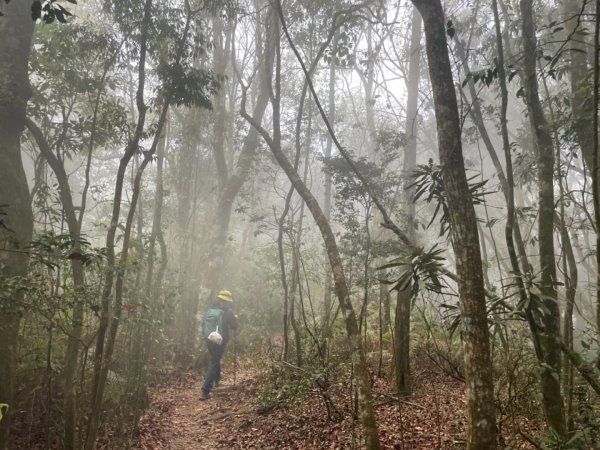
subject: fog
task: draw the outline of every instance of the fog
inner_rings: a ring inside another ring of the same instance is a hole
[[[598,425],[576,412],[585,406],[597,412],[598,310],[597,228],[600,215],[598,188],[598,32],[593,5],[579,2],[499,2],[416,0],[412,2],[200,2],[193,0],[43,2],[24,0],[0,4],[0,221],[1,377],[7,380],[0,395],[9,412],[0,423],[0,448],[49,448],[53,439],[64,448],[137,448],[133,437],[159,388],[174,371],[189,370],[199,377],[211,371],[202,323],[217,298],[231,303],[240,327],[235,333],[236,356],[256,370],[277,373],[264,389],[287,382],[278,368],[312,375],[330,413],[328,380],[346,375],[356,396],[358,439],[351,448],[381,448],[373,397],[374,379],[386,380],[394,396],[411,395],[411,379],[425,366],[465,382],[467,427],[460,432],[469,448],[494,448],[495,437],[518,444],[518,434],[502,429],[503,416],[519,431],[525,409],[540,419],[530,430],[539,444],[554,431],[558,443],[578,436],[592,449]],[[25,425],[37,422],[36,432],[24,433]]]

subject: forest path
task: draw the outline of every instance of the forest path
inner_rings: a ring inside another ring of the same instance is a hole
[[[172,374],[167,382],[151,392],[152,404],[140,422],[136,450],[206,450],[229,449],[291,450],[309,449],[320,450],[363,449],[358,422],[352,420],[352,398],[348,377],[337,378],[328,391],[339,415],[335,418],[329,418],[321,395],[314,385],[301,378],[274,381],[269,371],[241,366],[233,383],[233,367],[224,365],[225,375],[221,386],[214,391],[211,399],[204,401],[199,399],[202,375],[190,370]],[[382,449],[421,450],[429,449],[446,450],[465,450],[464,436],[466,425],[466,401],[463,382],[426,369],[415,371],[413,378],[413,393],[399,404],[390,384],[384,379],[374,379],[373,391]],[[514,449],[532,449],[531,445],[518,436],[518,430],[504,422],[503,431],[507,446]],[[540,426],[534,421],[521,416],[514,425],[529,433]],[[272,406],[286,399],[290,400],[280,407]]]
[[[223,379],[222,384],[211,393],[212,398],[208,400],[199,400],[202,377],[192,372],[181,373],[170,383],[154,393],[153,407],[142,419],[140,427],[141,435],[136,448],[168,450],[199,450],[235,448],[247,448],[238,442],[239,435],[231,433],[232,429],[252,423],[251,416],[256,414],[253,400],[256,394],[256,373],[249,371],[243,371],[234,379]]]

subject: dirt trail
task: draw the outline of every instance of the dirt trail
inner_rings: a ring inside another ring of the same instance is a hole
[[[201,401],[199,396],[202,380],[199,375],[187,372],[176,381],[163,388],[154,395],[153,407],[142,420],[140,441],[137,448],[157,450],[193,450],[241,448],[236,442],[237,438],[231,431],[233,422],[238,425],[244,422],[253,412],[252,407],[255,394],[254,374],[246,372],[237,377],[235,385],[232,380],[223,380],[220,386],[213,391],[211,400]]]
[[[348,378],[334,380],[328,392],[338,414],[335,418],[329,417],[323,398],[314,386],[302,386],[301,380],[275,381],[253,369],[238,370],[235,386],[232,379],[225,378],[210,400],[204,401],[199,400],[201,376],[192,372],[177,373],[164,387],[156,389],[152,394],[152,406],[141,421],[137,450],[206,450],[229,449],[292,450],[363,449],[359,425],[352,411],[353,399]],[[464,383],[424,369],[413,376],[413,394],[399,403],[388,381],[381,379],[374,380],[373,391],[382,449],[423,450],[427,449],[450,450],[461,450],[465,449],[466,403]],[[530,445],[518,437],[515,431],[508,432],[505,425],[506,446],[517,449],[530,449]],[[267,406],[281,397],[266,394],[282,394],[296,390],[305,392],[280,407]],[[526,431],[536,428],[536,424],[520,417],[518,426]],[[265,380],[267,391],[259,387],[258,380]]]

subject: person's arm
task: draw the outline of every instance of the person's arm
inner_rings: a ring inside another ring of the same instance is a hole
[[[238,328],[238,322],[236,317],[232,309],[227,309],[225,313],[225,318],[229,327],[229,329],[233,330],[237,330]]]

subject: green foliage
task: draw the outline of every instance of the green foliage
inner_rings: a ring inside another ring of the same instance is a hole
[[[434,203],[435,209],[427,228],[431,226],[440,213],[440,236],[446,235],[450,228],[450,217],[446,193],[443,180],[443,169],[441,166],[434,164],[430,158],[428,164],[418,165],[411,176],[416,180],[407,188],[415,188],[415,201],[424,198],[427,203]],[[479,177],[479,173],[467,179],[473,204],[476,205],[484,203],[484,196],[488,193],[482,190],[487,181],[472,181]]]
[[[94,143],[99,146],[105,146],[123,143],[127,140],[128,122],[126,108],[116,96],[110,94],[116,90],[119,83],[118,77],[107,69],[115,63],[115,56],[119,47],[114,37],[108,33],[75,23],[55,28],[42,28],[35,34],[34,49],[30,61],[30,71],[34,90],[27,113],[40,127],[52,150],[70,159],[87,148],[93,134]]]
[[[355,47],[358,39],[359,29],[355,21],[348,21],[341,26],[336,36],[337,39],[335,47],[332,46],[328,48],[323,58],[323,61],[328,64],[344,68],[354,66],[356,63],[356,59],[357,55],[355,51]],[[366,67],[367,61],[366,59],[362,59],[358,61],[361,66]]]
[[[404,256],[397,258],[378,268],[380,270],[395,268],[405,268],[398,279],[392,282],[384,281],[393,285],[392,290],[397,290],[402,291],[410,288],[411,296],[415,297],[419,291],[427,290],[437,293],[441,293],[443,286],[443,263],[446,259],[443,255],[445,251],[436,244],[431,248],[425,251],[424,247],[415,247],[410,255]]]
[[[353,243],[349,246],[355,251],[365,251],[367,247],[371,248],[368,234],[373,205],[369,191],[357,177],[346,161],[342,156],[335,156],[330,158],[323,158],[324,171],[332,176],[332,181],[336,188],[335,204],[336,208],[335,217],[347,230],[341,239]],[[365,157],[355,158],[354,163],[358,170],[370,183],[369,190],[389,207],[393,207],[396,197],[396,190],[402,180],[396,171],[388,170],[390,165],[398,158],[397,149],[393,145],[403,138],[398,134],[386,133],[381,139],[379,146],[381,150],[379,164],[370,161]],[[344,247],[344,241],[340,244]]]
[[[217,77],[209,71],[192,67],[186,67],[181,64],[161,64],[156,71],[163,83],[165,91],[169,93],[171,103],[177,106],[183,105],[188,107],[195,106],[207,109],[212,109],[211,97],[217,93],[221,86],[222,77]]]
[[[380,154],[381,158],[383,162],[382,165],[387,165],[397,159],[399,150],[406,145],[406,141],[407,139],[406,134],[395,129],[391,128],[389,129],[382,129],[377,133],[376,138],[377,150]]]
[[[43,0],[34,0],[31,7],[31,16],[34,21],[40,20],[47,24],[53,23],[56,20],[62,23],[67,23],[67,18],[72,16],[72,14],[55,0],[41,1]],[[65,0],[72,4],[77,4],[76,0]],[[11,0],[5,0],[5,3],[9,3]]]
[[[471,79],[476,84],[479,82],[485,86],[489,87],[494,80],[497,79],[498,73],[497,67],[493,69],[489,68],[467,73],[465,78],[462,83],[462,87],[465,87]]]
[[[260,409],[264,408],[268,409],[279,408],[287,409],[296,402],[296,400],[305,396],[314,383],[313,376],[309,372],[302,370],[294,370],[290,367],[273,365],[269,377],[269,383],[263,383],[257,397],[258,404]]]
[[[544,294],[544,286],[539,277],[541,273],[530,270],[524,273],[520,273],[516,274],[523,282],[528,295],[519,301],[511,314],[525,318],[526,311],[531,311],[535,317],[546,317],[553,314],[548,307],[549,303],[556,303],[557,299],[549,295]],[[508,287],[513,287],[515,297],[518,293],[516,282]],[[560,282],[555,282],[554,285],[556,287],[564,285]]]
[[[541,438],[540,442],[541,448],[556,450],[578,450],[592,448],[590,436],[589,436],[591,429],[577,430],[565,438],[561,436],[553,429],[551,429]]]
[[[31,242],[29,246],[32,251],[31,256],[33,264],[41,264],[52,270],[58,269],[60,265],[69,260],[79,260],[85,265],[95,264],[99,265],[106,255],[106,249],[102,248],[92,248],[91,243],[84,237],[80,237],[78,242],[81,250],[74,250],[75,242],[69,234],[57,234],[51,231],[37,235]]]
[[[464,380],[463,370],[462,345],[459,337],[444,326],[444,318],[442,313],[436,305],[420,304],[413,310],[418,310],[421,314],[416,314],[411,320],[411,355],[419,355],[418,365],[428,364],[456,379]]]
[[[317,392],[325,393],[330,387],[330,373],[336,369],[332,366],[324,368],[320,366],[310,365],[299,367],[293,365],[285,362],[272,362],[269,368],[270,372],[266,381],[261,386],[257,397],[257,401],[259,405],[259,410],[286,409],[297,403],[312,392]]]
[[[0,312],[5,313],[13,313],[15,312],[23,313],[28,309],[26,306],[26,301],[21,294],[33,293],[41,290],[43,286],[39,281],[30,277],[0,277]],[[14,304],[17,299],[21,302],[18,304]],[[14,309],[16,306],[16,311]]]
[[[539,374],[537,370],[538,364],[537,359],[531,347],[531,341],[528,330],[518,322],[504,320],[502,317],[498,317],[491,329],[491,343],[494,355],[493,362],[495,385],[495,395],[499,420],[506,422],[518,421],[519,417],[543,417],[539,398],[531,393],[539,393]]]

